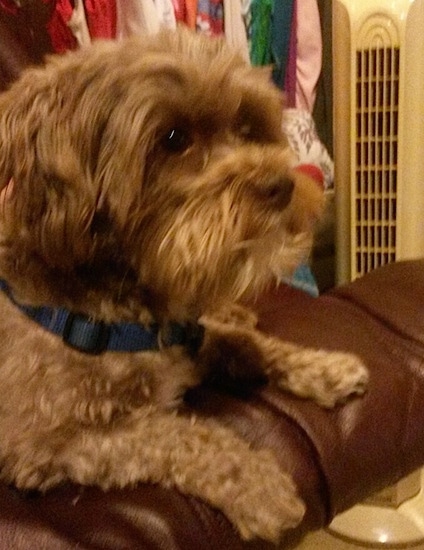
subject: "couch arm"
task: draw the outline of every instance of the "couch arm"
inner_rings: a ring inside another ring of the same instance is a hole
[[[424,464],[424,260],[394,264],[384,267],[349,285],[337,289],[315,300],[278,294],[278,298],[268,296],[261,304],[262,330],[275,332],[283,338],[307,345],[349,351],[358,354],[370,368],[371,378],[368,392],[363,398],[355,399],[333,411],[323,411],[310,402],[298,403],[291,395],[281,398],[269,388],[263,393],[299,426],[312,446],[322,484],[320,505],[315,511],[311,505],[303,528],[316,525],[317,518],[325,516],[327,524],[337,514],[373,493],[397,481],[403,476]],[[311,487],[307,478],[295,476],[306,496]],[[302,309],[300,299],[305,303]]]
[[[286,536],[282,547],[289,548],[307,531],[327,525],[335,515],[414,470],[424,462],[424,261],[393,264],[380,269],[353,283],[315,299],[299,291],[284,287],[264,295],[256,303],[263,330],[291,341],[307,345],[354,352],[361,356],[370,369],[371,377],[369,391],[363,398],[355,398],[331,411],[321,409],[313,403],[266,386],[247,398],[237,398],[205,387],[191,393],[190,404],[199,414],[217,417],[256,445],[270,446],[279,458],[282,468],[292,474],[307,505],[307,513],[301,525]],[[61,549],[138,549],[231,550],[271,548],[263,542],[243,543],[222,514],[194,498],[181,495],[177,491],[150,485],[105,493],[95,488],[63,487],[43,496],[23,494],[0,484],[0,548],[20,550],[36,548]]]

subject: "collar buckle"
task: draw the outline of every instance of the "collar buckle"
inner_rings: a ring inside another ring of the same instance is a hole
[[[95,355],[99,355],[107,349],[110,335],[110,328],[105,323],[92,321],[84,315],[69,313],[63,331],[62,338],[65,343],[71,347],[79,351]]]

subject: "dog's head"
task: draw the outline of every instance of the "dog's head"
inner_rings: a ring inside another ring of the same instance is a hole
[[[312,180],[293,170],[291,154],[281,130],[282,103],[280,93],[270,84],[267,72],[251,68],[222,42],[181,31],[114,43],[101,43],[91,48],[60,57],[53,57],[45,68],[31,69],[0,99],[0,185],[3,189],[0,212],[0,274],[22,295],[32,302],[51,302],[98,315],[106,303],[136,317],[144,305],[160,316],[180,317],[200,311],[222,299],[237,298],[277,276],[290,273],[310,248],[312,224],[322,208],[322,193]]]

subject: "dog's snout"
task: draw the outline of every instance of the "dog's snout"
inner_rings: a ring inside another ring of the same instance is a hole
[[[269,205],[279,209],[283,209],[290,203],[294,188],[294,183],[291,179],[284,177],[276,177],[256,186],[256,193],[260,199],[264,201]]]

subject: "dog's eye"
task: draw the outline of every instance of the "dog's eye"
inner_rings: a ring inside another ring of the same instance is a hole
[[[247,122],[242,122],[237,125],[235,130],[239,137],[244,141],[249,142],[253,141],[257,141],[258,137],[258,133],[256,128],[253,123]]]
[[[243,124],[242,123],[238,129],[239,135],[245,139],[250,139],[252,135],[252,128],[251,124],[247,123]]]
[[[185,130],[181,128],[176,127],[169,130],[162,138],[161,143],[164,148],[168,151],[174,153],[181,153],[187,150],[192,144],[192,139],[189,133]]]

